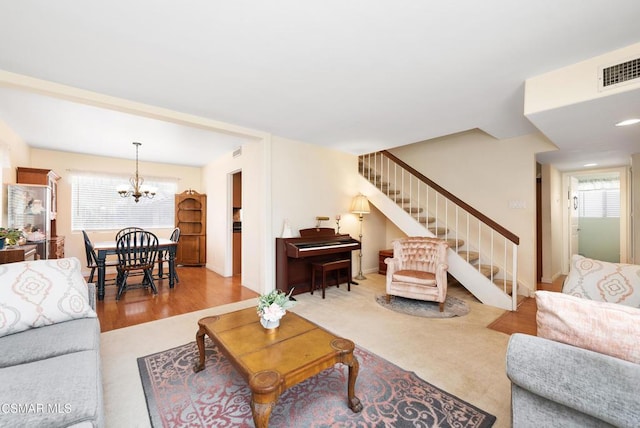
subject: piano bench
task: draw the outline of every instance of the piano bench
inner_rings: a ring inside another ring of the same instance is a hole
[[[314,294],[316,274],[319,270],[322,274],[322,298],[325,299],[326,276],[328,272],[335,272],[337,288],[338,286],[339,288],[340,280],[339,274],[342,269],[347,269],[347,277],[348,291],[350,291],[350,287],[352,280],[351,259],[344,259],[340,260],[336,260],[321,262],[315,262],[311,264],[311,277],[312,277],[310,294]]]

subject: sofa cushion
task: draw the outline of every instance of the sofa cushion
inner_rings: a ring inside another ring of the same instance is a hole
[[[519,333],[515,333],[510,338],[507,350],[506,367],[507,376],[512,382],[512,427],[606,427],[610,426],[625,427],[637,427],[640,410],[640,366],[630,362],[542,338]]]
[[[81,273],[81,264],[77,258],[62,258],[64,259],[43,260],[6,264],[0,265],[0,337],[30,329],[79,318],[96,317],[95,311],[91,308],[88,298],[87,285]]]
[[[39,361],[0,369],[0,403],[4,406],[0,410],[0,425],[9,427],[67,427],[92,421],[93,426],[104,426],[102,386],[99,350],[72,353]]]
[[[68,353],[89,350],[99,350],[100,330],[98,318],[84,318],[59,323],[35,329],[30,329],[20,333],[0,337],[0,349],[12,351],[8,352],[0,352],[0,368],[14,365],[27,363]]]
[[[570,271],[563,285],[563,293],[592,300],[614,303],[640,308],[640,265],[613,263],[591,259],[578,255],[573,255],[571,261]]]
[[[545,291],[536,291],[538,336],[619,358],[635,363],[640,365],[640,309],[610,303],[594,301],[561,293]]]
[[[402,270],[394,272],[392,276],[392,282],[402,282],[425,286],[436,286],[436,282],[434,274],[430,272],[415,270]]]

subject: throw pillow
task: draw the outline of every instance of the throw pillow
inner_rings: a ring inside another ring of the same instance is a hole
[[[592,300],[614,303],[640,308],[640,265],[613,263],[586,258],[578,255],[573,255],[570,270],[563,287],[563,293]]]
[[[64,259],[43,260],[6,264],[0,265],[0,337],[30,329],[79,318],[93,318],[97,316],[89,303],[87,285],[81,273],[81,264],[77,258],[62,258]]]
[[[640,364],[640,309],[625,306],[611,303],[593,301],[557,292],[537,291],[535,295],[538,308],[537,317],[538,336],[608,355]]]

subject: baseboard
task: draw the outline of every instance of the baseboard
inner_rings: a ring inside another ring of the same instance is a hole
[[[561,272],[557,272],[550,277],[552,278],[544,277],[545,276],[542,277],[540,282],[545,283],[551,284],[557,279],[564,274]]]

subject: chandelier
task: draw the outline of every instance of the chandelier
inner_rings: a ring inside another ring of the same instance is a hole
[[[138,150],[141,143],[137,142],[131,143],[136,146],[136,168],[135,175],[129,179],[130,187],[126,186],[127,185],[121,186],[117,190],[121,197],[125,198],[131,196],[133,197],[136,203],[138,202],[141,197],[145,197],[151,199],[155,196],[156,192],[155,189],[143,185],[144,179],[138,175]]]

